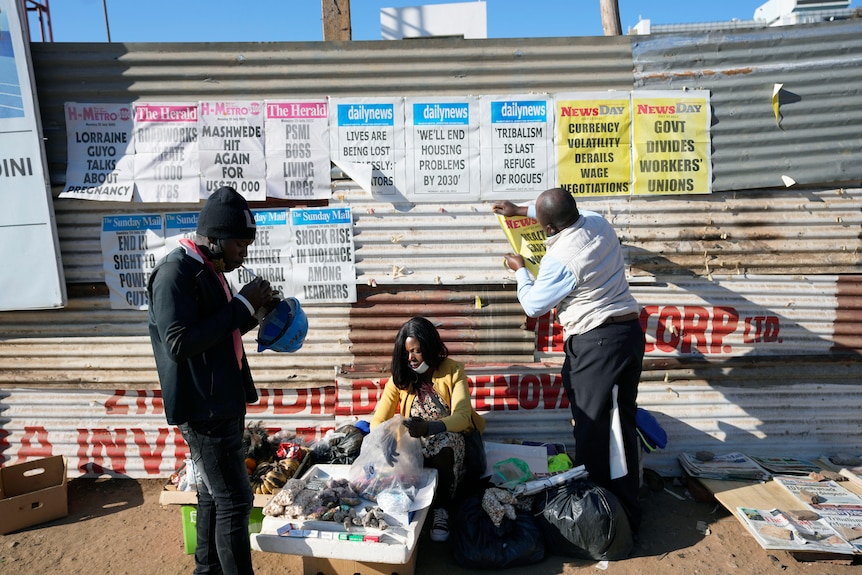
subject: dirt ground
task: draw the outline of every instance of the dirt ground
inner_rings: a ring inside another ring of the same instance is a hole
[[[65,575],[108,573],[115,575],[151,575],[190,574],[193,570],[193,556],[184,554],[180,506],[161,506],[158,501],[163,480],[101,479],[76,479],[69,482],[69,516],[64,518],[0,537],[0,573],[55,573]],[[644,500],[644,519],[639,541],[631,558],[606,564],[549,555],[539,564],[503,570],[512,575],[548,575],[605,571],[621,575],[651,574],[674,575],[778,574],[795,575],[861,575],[862,571],[858,559],[854,565],[828,561],[802,562],[788,553],[763,550],[738,522],[718,503],[693,501],[676,481],[666,480],[666,490],[684,498],[680,500],[663,489],[651,492]],[[420,538],[415,573],[419,575],[439,574],[460,575],[477,572],[459,567],[453,560],[449,544],[431,542],[426,533]],[[257,575],[302,575],[302,559],[294,556],[254,551],[253,559]]]

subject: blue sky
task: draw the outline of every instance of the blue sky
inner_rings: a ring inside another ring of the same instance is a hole
[[[323,41],[321,0],[143,0],[105,0],[112,42],[188,42]],[[600,0],[487,0],[488,38],[567,36],[602,36]],[[641,17],[650,19],[655,24],[723,21],[735,18],[743,20],[752,19],[755,9],[766,0],[694,0],[687,2],[676,0],[619,0],[622,29],[625,34]],[[49,5],[55,42],[106,42],[107,36],[102,0],[56,0]],[[381,39],[379,12],[381,8],[451,3],[446,0],[381,0],[351,0],[351,21],[354,40],[377,40]],[[860,6],[859,0],[854,0],[850,6]]]

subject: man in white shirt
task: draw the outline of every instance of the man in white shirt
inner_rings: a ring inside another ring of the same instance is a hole
[[[620,243],[611,225],[597,212],[579,211],[572,195],[559,187],[542,192],[534,206],[518,206],[508,201],[495,202],[491,210],[504,216],[522,215],[536,218],[546,234],[547,251],[543,257],[536,279],[528,271],[521,256],[510,253],[505,256],[507,265],[516,273],[518,299],[528,317],[539,317],[556,307],[558,320],[564,331],[566,356],[561,375],[573,414],[576,464],[584,464],[592,481],[610,490],[623,503],[634,534],[640,526],[638,446],[636,427],[637,394],[645,343],[639,319],[639,307],[629,290]],[[625,465],[623,470],[612,464],[611,449],[613,392],[616,387]]]

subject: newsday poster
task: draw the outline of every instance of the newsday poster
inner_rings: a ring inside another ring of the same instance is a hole
[[[633,166],[634,182],[633,191],[634,195],[709,194],[712,190],[710,129],[711,115],[709,92],[702,90],[671,94],[659,91],[632,92],[633,130]]]
[[[564,93],[555,95],[556,121],[556,139],[559,186],[576,196],[608,196],[631,195],[631,156],[630,133],[631,121],[629,92],[590,92],[584,93]]]

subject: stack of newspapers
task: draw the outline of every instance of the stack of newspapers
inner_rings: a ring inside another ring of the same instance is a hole
[[[682,452],[678,459],[685,472],[692,477],[710,479],[759,482],[766,481],[771,478],[771,474],[760,466],[751,458],[741,453],[732,453],[721,455],[715,455],[707,460],[700,459],[694,454]]]

